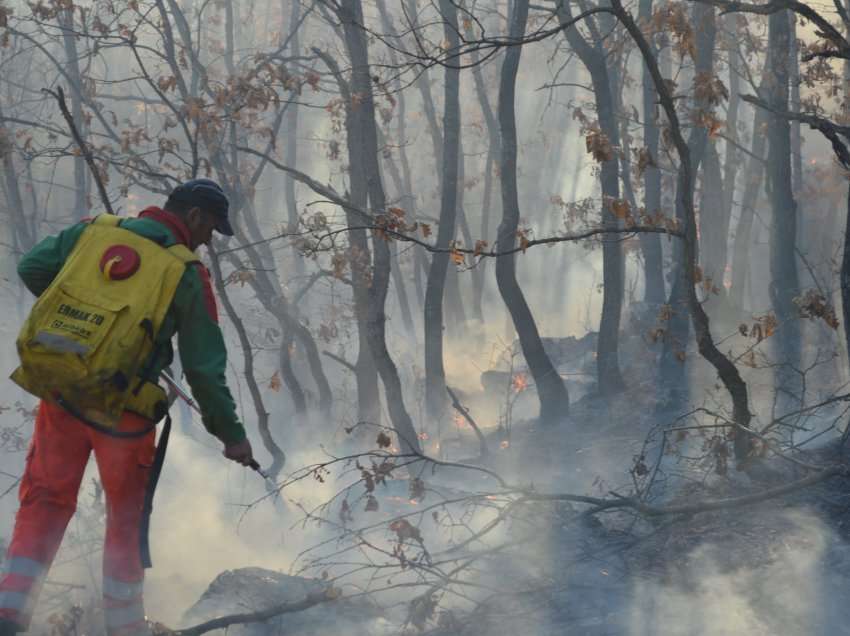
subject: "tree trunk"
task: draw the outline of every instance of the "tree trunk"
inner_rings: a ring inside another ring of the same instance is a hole
[[[444,319],[443,314],[444,292],[449,261],[449,252],[433,253],[425,290],[424,333],[426,412],[430,419],[436,422],[444,415],[446,402],[445,375],[443,352]],[[443,143],[440,216],[436,245],[441,248],[448,248],[454,239],[456,226],[460,122],[459,89],[459,69],[446,65],[443,127],[444,133]],[[451,0],[440,0],[440,9],[444,23],[444,35],[450,51],[460,45],[457,29],[457,8]]]
[[[279,351],[279,362],[282,380],[290,394],[295,409],[295,413],[299,415],[305,414],[307,410],[307,404],[305,395],[298,378],[294,371],[292,364],[292,357],[291,353],[294,343],[293,330],[281,324],[282,330],[282,338]]]
[[[793,299],[800,294],[795,250],[797,243],[796,203],[794,197],[791,164],[791,126],[785,117],[768,114],[767,188],[772,212],[770,243],[770,257],[771,283],[769,289],[772,306],[779,324],[773,342],[781,364],[799,366],[800,352],[800,325]],[[781,11],[770,15],[768,25],[768,47],[770,80],[766,92],[766,99],[772,108],[779,111],[787,111],[789,102],[789,63],[790,31],[789,12]],[[782,391],[794,391],[797,384],[794,371],[786,366],[777,368],[777,388]]]
[[[71,113],[74,123],[82,138],[86,138],[88,128],[83,120],[82,102],[80,94],[85,91],[79,66],[74,23],[74,10],[73,5],[70,9],[63,8],[58,11],[57,17],[62,33],[62,38],[66,59],[68,77],[79,87],[77,91],[70,91]],[[74,217],[78,220],[89,214],[88,195],[88,170],[83,156],[75,156],[73,160],[75,192]]]
[[[398,110],[396,119],[397,123],[398,151],[401,168],[402,186],[399,191],[403,206],[408,212],[410,217],[415,221],[417,214],[417,202],[414,193],[412,174],[407,149],[408,138],[407,133],[407,103],[400,79],[397,75],[392,82],[396,91],[395,96]],[[420,308],[424,311],[424,282],[423,277],[427,276],[428,262],[425,251],[417,248],[413,253],[412,265],[415,297]],[[384,31],[392,37],[397,37],[396,31],[384,0],[377,0],[377,5]],[[397,68],[398,62],[396,52],[390,47],[389,52],[391,64]]]
[[[397,244],[393,242],[389,245],[391,250],[392,276],[393,283],[396,291],[403,325],[407,333],[411,338],[416,337],[404,277],[399,264]],[[381,154],[399,193],[402,197],[404,187],[401,180],[401,176],[390,155],[381,151]],[[378,140],[379,145],[382,149],[386,147],[386,139],[380,128],[377,128]]]
[[[848,184],[844,240],[840,278],[842,309],[843,326],[845,338],[845,345],[850,351],[850,184]]]
[[[740,103],[740,81],[739,44],[737,39],[736,16],[730,13],[724,19],[727,33],[726,48],[729,70],[729,98],[727,109],[725,130],[728,138],[737,143],[739,139],[738,130],[738,115]],[[723,182],[723,212],[730,226],[734,204],[736,188],[736,183],[742,157],[740,152],[730,141],[726,141],[725,148]],[[728,292],[725,283],[730,260],[727,252],[724,265],[723,278],[718,284],[725,298]]]
[[[753,117],[751,155],[748,160],[744,181],[744,190],[741,200],[740,210],[733,243],[732,268],[732,279],[730,291],[730,300],[732,305],[740,314],[744,309],[744,303],[747,273],[749,269],[752,243],[753,243],[752,232],[758,198],[762,188],[762,177],[765,167],[766,134],[764,129],[767,122],[767,112],[763,109],[755,107]],[[762,79],[758,94],[763,95],[765,91],[765,83]]]
[[[669,391],[662,405],[676,407],[685,399],[688,390],[687,375],[684,367],[689,331],[690,293],[695,284],[694,273],[687,274],[688,266],[684,243],[678,240],[673,247],[673,282],[668,302],[671,312],[664,335],[660,366],[661,385]],[[713,61],[716,32],[715,9],[709,5],[696,2],[693,6],[693,23],[696,34],[696,58],[694,66],[694,81],[713,76]],[[701,117],[712,114],[712,109],[706,98],[694,99],[691,130],[687,142],[691,165],[691,177],[687,184],[692,189],[705,153],[708,135]],[[688,221],[684,201],[685,193],[676,192],[676,219],[683,227]],[[698,243],[693,243],[694,257],[699,260]],[[693,191],[686,195],[693,199]],[[677,181],[677,189],[682,184]]]
[[[286,124],[285,161],[287,166],[297,166],[297,139],[299,123],[299,102],[295,100],[287,105]],[[293,233],[297,231],[298,227],[299,214],[296,193],[296,185],[294,179],[284,175],[284,196],[286,204],[288,224],[287,231]],[[300,44],[299,31],[296,27],[300,19],[301,2],[291,2],[290,25],[293,30],[290,42],[290,54],[294,56],[300,55]],[[296,253],[293,258],[296,274],[300,276],[304,274],[304,262],[302,257]],[[286,31],[281,23],[280,38],[280,43],[284,44]],[[286,4],[285,0],[281,3],[282,17]]]
[[[4,189],[9,217],[12,222],[16,244],[22,254],[27,252],[35,245],[36,239],[35,227],[31,228],[27,218],[13,158],[14,148],[12,139],[5,138],[4,135],[10,134],[10,129],[0,129],[0,157],[3,165]],[[0,119],[5,117],[0,107]]]
[[[697,238],[695,212],[693,201],[693,171],[689,145],[683,138],[673,99],[660,73],[654,56],[639,27],[623,8],[620,0],[611,0],[612,6],[629,33],[638,45],[645,62],[650,68],[654,82],[669,122],[671,133],[679,158],[678,182],[677,195],[684,213],[683,261],[685,272],[683,279],[693,281],[697,259]],[[738,461],[743,463],[749,457],[750,436],[744,432],[749,428],[751,419],[747,387],[733,362],[718,349],[714,342],[710,329],[710,322],[696,293],[696,286],[690,283],[686,291],[699,352],[716,370],[732,401],[733,420],[740,428],[734,429],[735,454]]]
[[[654,306],[660,306],[665,301],[665,288],[663,272],[663,255],[660,236],[655,234],[641,234],[640,238],[644,259],[644,302]],[[657,98],[651,76],[644,65],[642,77],[642,97],[644,122],[643,135],[644,146],[656,164],[659,160],[659,148],[660,128],[658,122],[658,109],[656,105]],[[644,184],[644,205],[647,215],[652,217],[661,210],[661,172],[657,165],[650,165],[645,168],[643,176]],[[641,0],[639,4],[639,19],[647,23],[652,14],[652,0]],[[658,54],[652,38],[650,43],[654,54]]]
[[[386,346],[385,306],[391,272],[391,256],[388,242],[376,234],[373,241],[374,259],[371,284],[369,288],[368,342],[385,390],[388,410],[402,450],[406,452],[421,452],[418,437],[404,403],[404,397],[397,369]],[[363,133],[360,160],[364,163],[369,199],[373,210],[380,214],[385,214],[386,202],[380,175],[376,124],[366,36],[360,0],[341,0],[337,12],[343,27],[352,68],[352,92],[361,95],[361,101],[355,113],[357,124]]]
[[[544,425],[554,425],[568,415],[569,399],[565,385],[545,352],[535,322],[516,277],[515,253],[496,258],[496,276],[499,290],[511,316],[523,353],[536,385],[540,404],[540,422]],[[520,213],[517,186],[517,140],[515,110],[515,86],[522,48],[518,46],[507,49],[501,72],[498,106],[498,118],[501,135],[501,187],[503,215],[498,230],[498,249],[502,251],[512,249],[515,245]],[[516,0],[510,22],[510,38],[520,39],[524,36],[527,22],[529,5],[528,0]]]
[[[600,395],[612,395],[622,391],[624,384],[619,365],[619,330],[624,293],[623,270],[623,255],[619,235],[603,235],[603,303],[597,347],[597,389]],[[612,147],[618,147],[620,142],[606,55],[600,38],[591,46],[576,28],[566,28],[564,34],[571,47],[587,69],[591,77],[600,129]],[[611,203],[620,199],[618,160],[616,156],[601,162],[600,167],[600,182],[603,200],[601,215],[603,225],[616,228],[617,220],[612,211]],[[564,3],[558,7],[558,16],[561,24],[565,24],[573,18],[568,4]]]
[[[724,191],[719,154],[714,141],[708,141],[704,155],[702,178],[700,193],[700,249],[702,273],[705,278],[711,278],[714,286],[721,287],[726,263],[727,244],[730,220],[724,207]]]
[[[347,255],[352,277],[352,288],[358,336],[358,355],[355,364],[355,377],[358,400],[357,421],[381,424],[381,417],[378,372],[369,339],[370,288],[372,259],[366,229],[353,229],[348,232],[349,244]],[[349,199],[353,206],[365,211],[368,201],[368,190],[364,162],[360,160],[359,154],[364,145],[363,136],[364,132],[352,105],[352,95],[348,82],[344,79],[336,62],[328,53],[318,53],[337,81],[345,108],[346,117],[345,122],[348,156],[350,188]],[[346,221],[350,227],[362,226],[362,220],[353,211],[345,209]]]
[[[449,322],[447,332],[451,337],[458,339],[464,335],[467,318],[460,285],[461,281],[460,273],[457,267],[450,267],[447,273],[445,306]],[[464,204],[465,186],[465,159],[462,140],[462,129],[458,121],[458,163],[456,185],[456,224],[455,235],[460,232],[463,244],[467,247],[473,247],[474,243],[467,218]],[[472,270],[472,277],[477,276],[477,268]]]
[[[483,195],[481,213],[481,240],[491,242],[490,231],[490,222],[493,217],[494,202],[492,197],[493,187],[493,173],[501,154],[499,124],[487,91],[487,86],[479,60],[478,52],[473,50],[471,57],[473,65],[471,70],[478,99],[482,112],[488,135],[488,150],[484,168]],[[476,273],[473,277],[474,288],[472,301],[473,305],[473,314],[477,316],[483,316],[483,299],[488,259],[483,259],[476,267]],[[472,27],[471,23],[467,25],[466,34],[467,39],[473,39]]]

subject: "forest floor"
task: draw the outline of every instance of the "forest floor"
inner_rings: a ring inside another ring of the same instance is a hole
[[[477,571],[478,580],[506,582],[515,591],[481,600],[475,610],[447,628],[430,623],[424,633],[443,636],[668,635],[850,635],[850,477],[838,476],[806,488],[749,505],[685,515],[646,517],[624,509],[585,516],[586,505],[548,502],[527,507],[507,528],[507,537],[516,540],[516,548],[493,557]],[[658,462],[652,504],[691,504],[757,493],[800,479],[807,471],[778,457],[762,460],[745,473],[717,463],[717,456],[703,452],[707,444],[705,437],[677,441],[659,460],[656,447],[644,446],[647,434],[664,421],[674,420],[677,414],[660,414],[652,408],[650,392],[637,388],[616,399],[587,398],[576,402],[568,420],[549,430],[528,421],[515,423],[508,448],[498,449],[505,432],[489,428],[490,459],[475,462],[510,478],[511,483],[533,485],[536,492],[586,494],[602,498],[633,490],[632,471],[642,453],[652,472]],[[316,607],[302,618],[277,623],[275,629],[231,628],[229,633],[264,636],[285,625],[290,636],[325,634],[329,610]],[[334,633],[345,635],[420,633],[399,628],[398,618],[358,624],[341,611]],[[822,466],[850,461],[850,451],[833,441],[798,456],[801,460]],[[471,434],[466,447],[476,448]]]
[[[520,570],[549,583],[528,594],[518,594],[513,605],[500,601],[477,615],[481,618],[462,634],[473,636],[583,634],[592,635],[775,635],[850,634],[850,477],[837,476],[810,487],[743,507],[650,518],[622,511],[583,517],[580,505],[551,504],[538,525],[545,530],[545,549],[531,545],[514,557]],[[570,492],[604,497],[611,492],[626,492],[635,458],[644,452],[644,436],[660,418],[637,390],[616,400],[586,399],[575,406],[565,427],[554,430],[518,427],[513,435],[510,468],[518,480],[532,481],[541,492]],[[785,485],[804,476],[807,471],[778,457],[758,461],[747,473],[734,470],[731,462],[720,471],[710,453],[696,459],[707,443],[703,438],[670,450],[662,457],[657,503],[682,504],[738,497]],[[850,461],[850,450],[833,441],[797,456],[804,461],[821,466]],[[651,471],[658,449],[645,458]]]

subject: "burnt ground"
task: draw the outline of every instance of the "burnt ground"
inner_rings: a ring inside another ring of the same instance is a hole
[[[507,534],[515,546],[483,561],[476,571],[477,580],[499,588],[471,611],[434,615],[424,631],[447,636],[657,635],[850,635],[850,475],[841,475],[794,492],[744,506],[683,515],[640,516],[626,509],[585,516],[586,505],[548,502],[524,506],[512,518]],[[633,486],[630,470],[643,451],[650,469],[654,470],[658,446],[643,447],[648,431],[657,423],[676,418],[654,412],[648,392],[637,390],[618,400],[604,402],[591,398],[578,402],[569,419],[556,429],[543,429],[530,422],[517,422],[507,449],[498,448],[505,432],[489,430],[492,457],[487,461],[474,460],[542,493],[568,492],[609,498],[611,491],[628,493]],[[655,505],[690,504],[751,494],[793,482],[811,473],[777,456],[758,460],[746,474],[729,465],[719,472],[716,455],[704,452],[710,445],[703,436],[680,441],[661,458],[650,500]],[[310,609],[313,614],[261,628],[231,628],[230,633],[260,635],[285,632],[292,635],[328,633],[328,619],[339,635],[398,634],[402,608],[375,613],[375,606],[330,608]],[[850,450],[833,440],[817,449],[797,454],[797,459],[821,466],[850,461]],[[477,447],[471,436],[466,447]]]
[[[686,515],[644,517],[621,511],[585,517],[582,505],[558,504],[536,512],[545,531],[546,550],[535,550],[532,543],[516,557],[521,571],[530,572],[528,594],[517,595],[510,604],[500,599],[482,611],[464,635],[535,634],[641,635],[742,634],[850,634],[850,473],[790,493],[750,505]],[[591,494],[601,497],[613,490],[629,491],[628,470],[644,449],[639,431],[647,431],[660,416],[636,393],[605,407],[600,417],[598,401],[588,400],[572,412],[569,435],[528,428],[514,439],[512,467],[540,486],[541,491]],[[680,445],[661,459],[653,503],[660,505],[689,504],[748,495],[787,484],[813,473],[776,456],[755,461],[746,472],[736,472],[730,459],[720,472],[713,454],[695,459],[709,444],[701,439]],[[834,439],[815,449],[798,453],[795,458],[820,467],[850,462],[850,448]],[[652,471],[655,455],[648,451],[646,461]]]

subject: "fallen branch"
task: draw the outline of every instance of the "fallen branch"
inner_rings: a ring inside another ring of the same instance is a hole
[[[467,409],[461,405],[456,395],[450,387],[446,386],[447,391],[452,400],[452,405],[465,419],[473,429],[479,441],[480,447],[480,456],[483,458],[489,456],[489,450],[486,439]]]
[[[188,628],[177,630],[170,630],[164,629],[153,632],[158,635],[181,636],[198,636],[217,629],[225,629],[234,625],[262,622],[281,615],[303,611],[321,603],[332,601],[339,597],[339,593],[336,588],[330,587],[320,592],[309,595],[301,601],[283,603],[258,612],[227,615]]]
[[[701,513],[716,510],[734,508],[764,501],[809,487],[836,476],[850,476],[850,468],[845,465],[835,465],[824,469],[809,476],[781,486],[739,497],[711,500],[691,504],[666,506],[652,506],[630,497],[615,496],[609,499],[563,494],[529,494],[521,498],[526,501],[564,501],[591,504],[595,508],[590,512],[598,512],[618,508],[629,508],[648,516],[657,516]]]

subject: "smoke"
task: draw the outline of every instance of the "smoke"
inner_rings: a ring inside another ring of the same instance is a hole
[[[816,516],[804,512],[790,512],[780,515],[773,515],[749,526],[751,531],[762,536],[746,537],[747,543],[757,553],[761,551],[751,543],[769,542],[754,563],[752,553],[743,553],[734,546],[742,537],[729,535],[729,545],[714,543],[700,545],[666,567],[661,580],[641,579],[633,584],[633,600],[623,632],[633,636],[663,635],[668,636],[691,636],[729,634],[807,636],[816,633],[848,633],[834,623],[828,630],[830,597],[834,592],[828,583],[831,570],[842,562],[832,560],[837,550],[845,553],[849,547],[839,542]]]

